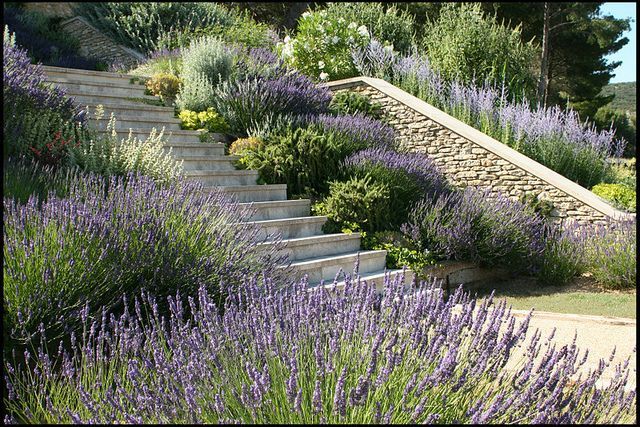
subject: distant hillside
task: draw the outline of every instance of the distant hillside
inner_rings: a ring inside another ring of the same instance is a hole
[[[610,104],[611,109],[619,109],[624,111],[628,110],[632,113],[636,113],[636,82],[625,82],[623,83],[616,83],[605,86],[602,91],[603,96],[604,95],[616,94],[614,99]]]

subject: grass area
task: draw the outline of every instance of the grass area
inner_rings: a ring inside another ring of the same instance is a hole
[[[536,284],[534,278],[521,278],[511,281],[483,285],[473,288],[471,292],[477,292],[479,296],[487,296],[495,287],[496,291],[495,296],[500,299],[506,298],[508,303],[515,309],[526,310],[533,308],[538,311],[619,317],[636,319],[636,294],[635,290],[621,292],[605,290],[595,284],[590,277],[578,277],[573,283],[563,287],[542,287]]]

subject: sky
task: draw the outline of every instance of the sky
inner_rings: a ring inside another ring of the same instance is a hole
[[[614,70],[615,76],[611,79],[610,83],[628,82],[632,82],[636,81],[636,4],[627,2],[619,3],[607,2],[602,5],[600,9],[602,15],[612,15],[617,18],[626,18],[630,17],[634,20],[630,23],[631,31],[624,32],[622,36],[626,37],[630,40],[622,49],[615,53],[606,57],[608,62],[617,61],[622,61],[622,64]]]

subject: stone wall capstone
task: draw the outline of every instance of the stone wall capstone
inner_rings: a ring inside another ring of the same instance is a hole
[[[485,135],[430,105],[380,79],[358,77],[325,84],[334,92],[347,90],[366,94],[372,101],[380,103],[390,125],[395,129],[400,146],[409,151],[427,154],[440,168],[450,182],[457,187],[472,186],[488,190],[490,196],[500,193],[514,199],[533,193],[541,200],[550,201],[554,207],[551,215],[556,223],[575,221],[581,224],[606,224],[610,218],[634,218],[635,216],[616,210],[589,191],[499,142]]]

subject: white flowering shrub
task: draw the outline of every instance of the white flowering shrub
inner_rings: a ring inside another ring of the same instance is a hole
[[[290,64],[299,70],[317,81],[333,80],[352,77],[358,74],[351,57],[350,53],[352,49],[364,46],[370,41],[370,35],[367,27],[356,22],[348,22],[332,9],[309,12],[305,12],[298,21],[298,31],[295,38],[285,37],[284,42],[278,45],[280,55]]]
[[[174,181],[183,176],[183,162],[175,160],[171,155],[171,149],[167,153],[164,149],[164,128],[158,133],[154,127],[145,141],[141,140],[129,133],[127,138],[119,139],[115,130],[116,120],[113,112],[107,125],[107,134],[82,143],[70,149],[70,157],[71,163],[86,171],[101,174],[106,176],[113,175],[124,176],[131,172],[138,172],[160,182]],[[103,114],[102,106],[98,106],[95,113],[97,119],[101,119]]]

